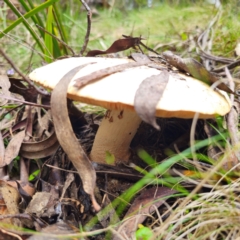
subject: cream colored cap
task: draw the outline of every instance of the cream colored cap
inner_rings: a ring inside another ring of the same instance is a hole
[[[108,109],[117,109],[121,110],[126,108],[135,111],[133,106],[135,93],[143,80],[153,75],[159,74],[160,70],[146,66],[131,68],[125,70],[105,77],[100,80],[83,87],[79,90],[73,86],[75,79],[92,73],[101,69],[125,63],[132,62],[132,60],[126,59],[105,58],[87,57],[77,57],[75,58],[69,58],[57,61],[48,65],[39,68],[33,71],[29,76],[31,80],[47,88],[53,89],[62,77],[73,68],[83,64],[95,62],[93,64],[89,64],[78,72],[71,83],[68,90],[68,97],[74,100],[94,105],[101,106]],[[200,113],[200,118],[211,118],[217,115],[225,115],[231,110],[231,104],[228,95],[224,92],[220,91],[218,92],[213,90],[206,84],[189,76],[176,73],[170,73],[169,81],[161,99],[157,105],[156,116],[167,117],[192,118],[196,112]]]

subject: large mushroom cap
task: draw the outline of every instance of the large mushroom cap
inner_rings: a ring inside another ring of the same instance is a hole
[[[157,105],[156,112],[156,116],[163,117],[169,117],[192,118],[197,111],[200,118],[211,118],[217,115],[225,115],[230,111],[231,105],[229,98],[225,93],[212,90],[209,86],[204,83],[185,75],[179,74],[170,74],[169,81],[161,99]],[[128,109],[134,111],[134,95],[142,81],[148,77],[159,74],[161,72],[154,68],[150,68],[146,66],[127,69],[108,76],[100,80],[90,84],[79,90],[73,86],[75,80],[73,80],[68,90],[68,97],[74,100],[90,104],[104,107],[108,109]],[[48,88],[53,89],[61,78],[68,72],[75,67],[83,64],[95,62],[80,70],[74,79],[84,76],[101,69],[130,62],[132,61],[128,59],[122,59],[86,57],[79,57],[77,58],[69,58],[57,61],[48,65],[39,68],[33,71],[29,76],[32,80],[39,84]]]

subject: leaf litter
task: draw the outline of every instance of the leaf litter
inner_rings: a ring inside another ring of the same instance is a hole
[[[40,195],[39,193],[34,196],[34,200],[37,203],[31,202],[28,209],[29,215],[37,215],[31,219],[36,224],[38,221],[39,225],[38,229],[40,230],[44,229],[45,224],[41,219],[41,217],[49,217],[50,220],[53,215],[59,213],[56,206],[58,206],[57,203],[60,196],[59,196],[57,188],[64,185],[64,181],[58,172],[62,169],[57,169],[53,175],[53,169],[49,175],[49,182],[49,183],[45,182],[44,184],[43,175],[40,176],[37,181],[42,183],[42,190],[50,189],[50,193],[46,193],[44,190]],[[49,156],[53,156],[54,159],[54,153],[56,153],[59,144],[56,140],[56,136],[54,136],[54,131],[49,131],[49,126],[47,123],[44,127],[40,119],[42,114],[38,111],[39,127],[42,130],[37,130],[44,135],[45,131],[47,136],[41,137],[39,133],[36,135],[39,141],[38,143],[34,141],[34,139],[30,137],[30,142],[26,142],[25,148],[33,149],[36,147],[35,152],[38,153],[42,151],[40,149],[47,150],[47,155],[25,155],[26,158],[43,158]],[[146,102],[149,98],[149,91],[148,87],[153,88],[155,82],[162,81],[164,82],[163,86],[156,90],[156,97],[160,98],[164,91],[164,89],[167,83],[168,76],[168,72],[164,71],[164,75],[156,76],[145,79],[143,85],[140,89],[135,98],[140,99],[142,95]],[[134,40],[138,41],[142,38],[127,38],[125,39],[120,39],[121,41],[118,40],[112,44],[112,46],[106,51],[104,51],[104,54],[114,52],[122,51],[131,47],[134,47],[138,45]],[[151,103],[151,107],[150,109],[140,110],[140,114],[145,121],[150,123],[156,128],[158,128],[157,122],[160,120],[155,120],[154,114],[156,101],[158,100],[154,97]],[[95,81],[103,76],[119,71],[122,71],[127,68],[122,66],[118,69],[114,69],[113,72],[106,70],[101,71],[103,72],[96,72],[91,76],[87,79],[83,80],[82,79],[78,81],[77,86],[82,87],[90,82]],[[89,168],[91,174],[80,174],[80,177],[84,179],[88,179],[92,177],[89,182],[91,187],[85,185],[83,180],[83,189],[90,194],[93,201],[95,201],[94,197],[93,188],[95,181],[95,174],[92,167],[89,165],[86,167]],[[173,66],[177,67],[181,71],[183,70],[188,73],[194,75],[195,73],[191,73],[191,69],[187,68],[189,61],[186,61],[182,58],[180,62],[181,63],[179,68],[173,61],[173,65],[169,60],[168,62]],[[129,212],[135,212],[138,207],[142,205],[144,201],[142,200],[144,193],[138,198],[136,198],[132,208],[129,209]],[[67,187],[71,188],[72,192],[75,192],[75,196],[77,197],[76,190],[77,187],[73,181],[74,180],[68,180],[64,189],[63,193],[68,191]],[[204,71],[204,75],[209,75],[208,70],[203,69],[199,64],[199,63],[194,60],[189,62],[197,68],[193,70],[195,72]],[[13,159],[16,154],[19,150],[19,146],[22,146],[20,153],[21,156],[21,150],[24,158],[24,146],[25,142],[21,141],[15,148],[16,149],[9,159]],[[18,131],[23,134],[24,130],[20,130],[26,125],[26,121],[22,120],[22,124],[19,124],[19,122],[15,123],[16,128],[12,128],[13,132]],[[156,196],[151,193],[152,189],[148,188],[150,189],[146,189],[145,193],[150,195],[146,202],[151,202]],[[62,140],[59,141],[62,146],[66,146],[70,148],[66,148],[65,152],[68,154],[69,150],[73,149],[73,146],[76,146],[77,141],[75,138],[74,143],[76,145],[69,146],[69,142],[67,145],[61,143]],[[48,152],[48,150],[46,147],[52,144],[52,141],[49,141],[52,137],[53,141],[56,145],[52,152]],[[28,126],[28,133],[35,133],[31,131],[38,128],[33,128],[34,122],[32,119]],[[57,137],[64,140],[63,135],[66,131],[57,127],[59,131],[56,131],[57,136],[59,132],[62,134],[62,137]],[[166,197],[172,194],[171,190],[168,187]],[[63,114],[60,110],[54,113],[55,117],[58,117],[58,114]],[[154,191],[160,191],[158,197],[162,195],[161,189],[154,188]],[[130,232],[133,225],[129,225],[126,232]],[[67,87],[65,82],[62,92],[66,92]],[[64,105],[64,110],[66,119],[68,119],[68,115],[66,115],[66,105]],[[4,136],[13,136],[11,130]],[[103,52],[99,50],[93,50],[96,51],[88,54],[94,54],[100,51],[102,55]],[[54,109],[55,109],[58,103],[61,106],[61,104],[55,100]],[[153,131],[151,127],[147,134],[151,135]],[[53,179],[57,179],[58,183],[50,183]],[[51,233],[52,230],[45,228],[47,233]],[[22,92],[22,95],[25,95],[26,99],[29,97],[26,93]],[[30,97],[35,100],[34,94],[30,94]],[[16,210],[15,215],[21,217],[21,213],[20,215]],[[229,91],[229,89],[225,87],[225,88],[228,92],[232,93],[233,89]],[[37,208],[37,207],[44,202],[46,203],[41,206],[43,207]],[[136,60],[139,65],[141,65],[141,60]],[[65,97],[61,97],[58,99],[64,100],[67,98]],[[62,158],[63,167],[66,161]],[[84,149],[80,149],[81,155],[82,155]],[[98,210],[98,206],[96,204],[94,209]],[[174,145],[174,142],[170,141],[169,144]],[[34,92],[31,87],[31,91],[29,88],[29,92]],[[170,131],[174,132],[171,125]],[[71,137],[74,136],[71,129]],[[159,143],[157,140],[155,143],[157,146]],[[209,80],[208,78],[207,81],[212,80],[211,75]],[[60,229],[56,225],[56,230]],[[36,116],[33,116],[33,119],[36,119]],[[68,122],[67,126],[69,127],[70,123]],[[31,206],[35,205],[36,209]],[[163,127],[162,131],[166,131]],[[112,168],[117,172],[117,167],[116,169]],[[136,230],[136,226],[132,229]],[[8,102],[5,98],[5,103]],[[36,146],[39,143],[40,147]],[[160,145],[164,145],[165,144],[160,143]],[[68,74],[74,74],[73,72]],[[2,139],[2,145],[4,146]],[[54,160],[51,157],[50,160]],[[63,197],[61,194],[61,200]],[[15,90],[19,92],[19,90]],[[186,141],[186,145],[188,144]],[[24,217],[22,214],[22,218]],[[54,224],[51,226],[55,226]],[[65,120],[62,121],[66,122]],[[140,201],[137,203],[135,202]],[[142,222],[143,220],[139,221]],[[31,150],[28,151],[31,152]],[[163,56],[164,58],[164,53]],[[166,58],[166,53],[165,56]],[[47,159],[42,159],[45,160]],[[104,165],[103,168],[104,170]],[[111,173],[106,173],[109,174]]]
[[[75,137],[73,131],[69,129],[70,123],[68,119],[66,93],[68,85],[75,73],[85,66],[80,66],[68,73],[63,79],[64,83],[59,84],[60,90],[56,87],[52,94],[51,106],[55,131],[49,131],[49,119],[46,117],[48,124],[43,124],[40,119],[37,125],[40,130],[36,131],[38,142],[23,142],[20,153],[23,157],[30,158],[43,158],[47,156],[52,156],[59,146],[59,143],[72,162],[78,160],[81,155],[83,160],[81,165],[76,167],[76,169],[80,168],[80,176],[83,181],[83,188],[87,193],[91,195],[92,202],[95,210],[99,210],[99,206],[95,203],[94,189],[96,176],[94,170],[77,139]],[[135,108],[144,121],[150,123],[156,128],[158,128],[155,118],[155,112],[156,102],[158,102],[161,97],[168,82],[169,74],[167,70],[163,70],[161,74],[145,79],[140,86],[135,96]],[[53,184],[50,188],[50,192],[43,191],[34,195],[32,200],[28,206],[25,213],[36,215],[37,218],[47,217],[51,219],[54,215],[59,214],[59,206],[67,205],[72,207],[72,204],[68,203],[63,196],[57,193]],[[81,84],[81,78],[78,83],[80,87],[98,79],[111,73],[125,70],[127,66],[121,66],[109,73],[108,69],[93,73],[92,76],[88,76],[83,82],[85,84]],[[48,155],[38,155],[42,150],[48,152],[48,148],[56,144],[56,147],[53,151],[48,153]],[[140,60],[132,66],[145,65],[148,61],[145,57],[143,62]],[[149,101],[149,109],[145,104],[142,111],[140,107],[142,98],[144,102]],[[130,224],[125,231],[126,234],[130,234],[132,228]],[[71,180],[66,187],[73,189],[74,184]],[[44,132],[48,133],[44,140],[41,140],[41,136]],[[25,152],[29,153],[36,152],[37,155],[25,155]],[[24,125],[15,128],[15,131],[21,129]],[[25,221],[26,226],[32,227],[30,223]],[[58,180],[58,184],[63,184],[63,180]],[[29,122],[30,126],[33,126],[33,120]],[[72,143],[70,140],[73,136],[75,140]],[[41,112],[39,112],[37,118],[41,117]],[[85,171],[83,166],[87,163],[86,170]],[[142,203],[142,199],[138,204],[139,207]],[[149,95],[151,95],[151,102],[149,100]],[[148,199],[148,203],[152,201],[152,199]],[[64,118],[60,120],[60,125],[58,121],[62,117]],[[81,208],[84,208],[79,201]],[[146,193],[151,190],[146,189]],[[144,221],[144,217],[139,223]],[[152,93],[154,88],[155,94]],[[61,100],[65,103],[62,105]],[[49,176],[54,177],[51,173]],[[105,225],[107,227],[107,219]],[[56,135],[58,140],[56,142]],[[66,188],[63,190],[67,192]],[[132,67],[130,64],[128,67]],[[71,133],[69,138],[69,133]]]

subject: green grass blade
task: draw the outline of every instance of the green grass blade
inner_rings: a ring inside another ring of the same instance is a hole
[[[31,10],[29,6],[27,5],[25,0],[19,0],[19,1],[26,12],[29,12]],[[36,25],[38,22],[35,15],[34,15],[32,16],[31,17],[31,18]],[[17,17],[22,17],[20,16],[19,16]]]
[[[62,23],[61,16],[59,13],[58,7],[57,7],[55,3],[53,6],[53,11],[54,17],[57,27],[58,30],[61,37],[61,40],[65,42],[67,45],[68,39],[68,38],[64,27]],[[68,55],[68,49],[63,44],[63,50],[65,55]]]
[[[51,33],[53,33],[53,27],[52,29],[53,23],[53,7],[51,6],[49,6],[48,11],[46,25],[46,31],[47,31],[45,34],[45,47],[46,45],[45,52],[45,61],[49,63],[53,62],[52,61],[53,51],[53,41],[52,36],[48,34],[47,32]]]
[[[114,200],[111,204],[112,207],[115,208],[117,207],[117,212],[118,216],[120,215],[137,192],[145,186],[153,181],[152,176],[155,175],[157,176],[158,174],[165,173],[171,166],[180,161],[185,157],[189,157],[191,154],[191,148],[188,148],[179,154],[174,156],[158,165],[140,180],[123,193],[120,197]],[[213,143],[219,141],[224,137],[226,138],[228,134],[219,135],[215,136],[210,139],[206,139],[195,144],[195,149],[197,150],[207,146],[212,142]],[[104,217],[108,212],[110,208],[107,205],[100,213],[102,214],[97,217],[93,217],[83,228],[87,231],[91,230],[96,223],[100,220],[101,216]],[[181,180],[178,178],[175,179],[170,177],[169,179],[166,178],[161,180],[157,179],[159,185],[161,183],[164,185],[169,187],[170,186],[174,187],[175,184]],[[182,191],[180,195],[184,196],[188,191],[182,188],[176,190]]]
[[[35,14],[35,15],[38,21],[38,25],[41,25],[39,26],[44,27],[43,21],[42,20],[38,13]],[[31,10],[35,8],[32,2],[32,0],[27,0],[29,5],[31,9]],[[44,15],[45,17],[45,14]]]
[[[18,10],[15,7],[9,0],[5,0],[5,2],[8,6],[15,14],[18,18],[15,22],[14,22],[2,32],[0,34],[0,38],[1,38],[10,31],[15,28],[18,24],[17,25],[13,24],[15,23],[20,19],[22,19],[22,21],[25,26],[28,30],[39,46],[42,51],[43,51],[44,48],[43,45],[39,39],[39,37],[37,35],[26,20],[26,18],[22,17],[22,16]]]
[[[42,43],[41,43],[39,39],[31,28],[29,28],[29,26],[25,19],[27,19],[39,12],[50,6],[54,3],[60,0],[50,0],[46,2],[45,2],[24,15],[20,17],[9,26],[1,32],[0,33],[0,38],[1,38],[6,35],[6,34],[12,30],[21,23],[23,22],[23,24],[27,27],[37,43],[43,52],[44,52],[44,47]],[[16,9],[13,5],[13,9],[10,6],[12,5],[9,0],[5,0],[5,2],[14,12],[15,14],[19,14],[18,12],[16,13]]]

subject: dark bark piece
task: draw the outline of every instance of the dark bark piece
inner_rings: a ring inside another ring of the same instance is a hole
[[[94,189],[96,181],[96,174],[94,169],[89,159],[85,153],[79,142],[75,136],[69,119],[67,108],[67,91],[69,83],[78,71],[87,65],[87,64],[76,67],[73,69],[62,77],[62,78],[56,86],[52,93],[51,102],[52,116],[56,134],[59,142],[65,152],[66,153],[81,177],[82,182],[84,191],[89,194],[94,208],[96,211],[100,211],[100,207],[96,201],[94,194]]]
[[[167,70],[163,70],[159,75],[154,75],[144,80],[143,81],[136,92],[134,102],[134,107],[137,113],[142,120],[150,124],[155,128],[160,131],[160,128],[156,122],[155,114],[156,110],[157,103],[158,103],[167,85],[169,78],[169,74]]]

